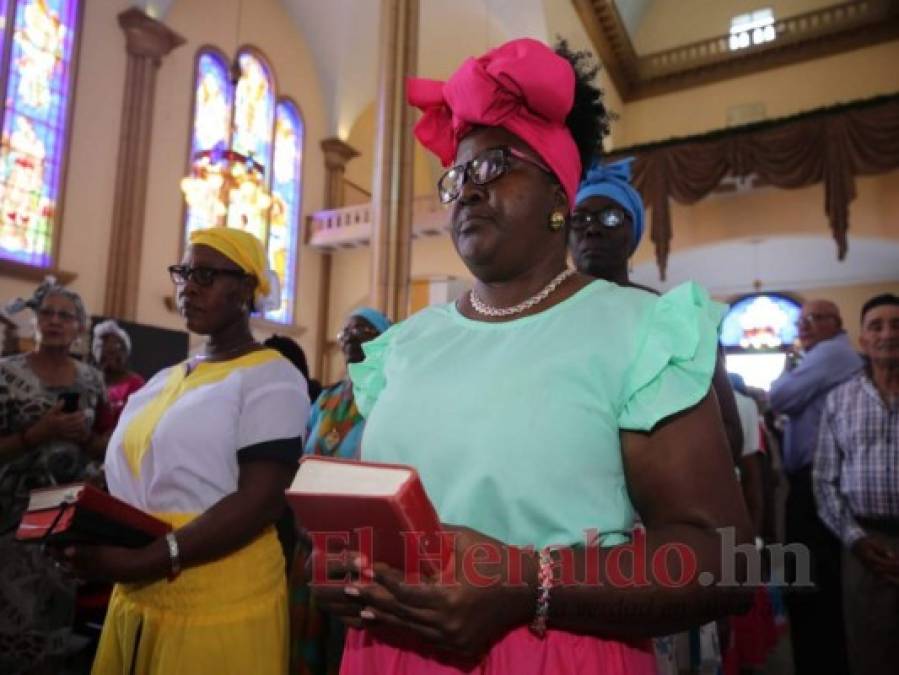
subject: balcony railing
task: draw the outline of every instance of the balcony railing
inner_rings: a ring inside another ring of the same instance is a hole
[[[852,0],[802,14],[775,20],[774,25],[776,37],[773,41],[750,45],[735,52],[730,49],[728,34],[640,57],[637,64],[638,73],[641,80],[652,80],[688,70],[728,60],[736,54],[742,55],[776,49],[786,45],[810,41],[829,35],[858,28],[884,20],[896,11],[892,0]]]
[[[367,203],[354,206],[316,212],[307,217],[306,240],[311,247],[323,250],[332,250],[365,246],[370,243],[372,224],[372,203]],[[449,211],[445,208],[432,195],[413,198],[413,238],[443,234],[449,230]]]

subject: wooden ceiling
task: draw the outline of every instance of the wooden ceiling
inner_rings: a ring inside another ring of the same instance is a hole
[[[899,38],[899,0],[851,0],[798,15],[775,18],[776,40],[734,51],[730,51],[727,34],[652,54],[638,55],[613,0],[572,0],[598,55],[623,101],[637,100],[748,74]]]

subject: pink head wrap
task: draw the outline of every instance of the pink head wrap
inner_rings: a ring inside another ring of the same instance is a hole
[[[582,168],[578,149],[565,123],[574,99],[575,75],[571,64],[542,43],[531,39],[518,39],[506,43],[475,59],[469,57],[446,82],[419,78],[408,78],[408,102],[425,112],[413,130],[419,141],[438,156],[444,166],[449,166],[455,158],[459,141],[476,125],[503,127],[520,138],[533,148],[556,175],[568,197],[569,207],[573,209]]]

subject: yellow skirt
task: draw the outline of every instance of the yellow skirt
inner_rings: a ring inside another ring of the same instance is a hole
[[[165,580],[144,584],[117,584],[113,591],[91,675],[285,675],[288,669],[288,611],[283,556],[274,530],[270,528],[250,544],[223,559],[185,570],[172,583]]]

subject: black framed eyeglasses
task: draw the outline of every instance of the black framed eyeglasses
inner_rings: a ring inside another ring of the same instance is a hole
[[[595,224],[599,224],[607,228],[616,228],[622,225],[626,222],[626,213],[623,209],[613,206],[609,206],[598,211],[594,211],[583,209],[576,209],[572,214],[569,221],[570,228],[575,231],[583,231]]]
[[[342,329],[336,336],[337,342],[342,342],[347,339],[354,338],[364,341],[377,337],[380,333],[377,329],[372,326],[351,326]]]
[[[202,266],[192,267],[185,265],[170,265],[168,269],[172,281],[177,285],[183,285],[192,280],[197,286],[206,287],[211,286],[217,276],[230,276],[240,278],[248,276],[245,272],[238,270],[208,267]]]
[[[458,198],[468,177],[477,185],[484,185],[498,179],[508,171],[511,165],[510,160],[514,158],[531,164],[552,175],[552,171],[543,163],[514,148],[508,147],[498,147],[485,150],[466,163],[454,166],[444,173],[437,183],[438,194],[441,203],[448,204]]]

